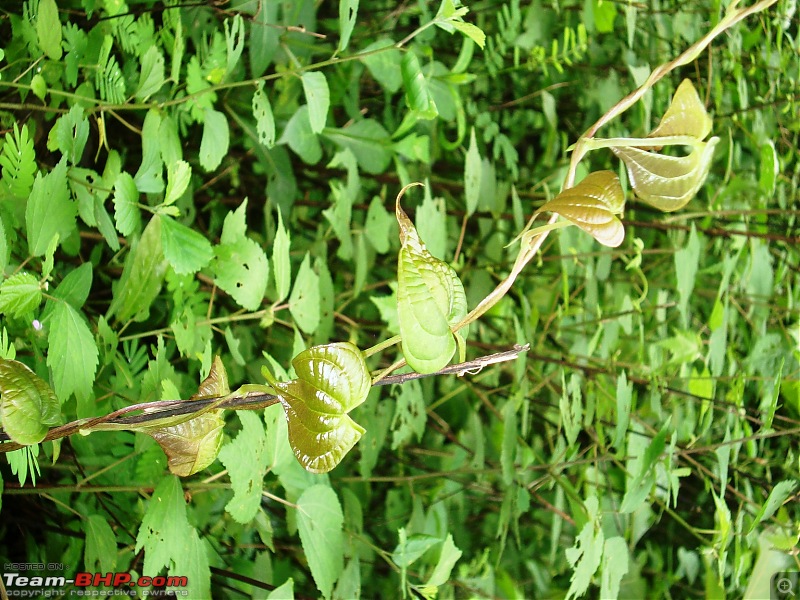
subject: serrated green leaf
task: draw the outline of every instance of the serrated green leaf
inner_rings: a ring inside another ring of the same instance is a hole
[[[601,567],[602,574],[600,596],[602,598],[618,598],[620,590],[620,583],[629,570],[629,553],[625,538],[618,536],[604,540],[603,553],[603,559]]]
[[[157,45],[151,45],[141,57],[141,66],[139,74],[139,81],[135,95],[137,100],[144,102],[161,88],[165,81],[165,62],[162,54]]]
[[[678,87],[667,110],[664,114],[659,124],[647,137],[690,136],[702,140],[710,133],[712,126],[712,121],[698,95],[690,79],[684,79]]]
[[[116,227],[120,234],[127,236],[137,233],[141,227],[141,211],[138,204],[139,192],[134,179],[128,172],[121,172],[116,178],[114,185],[114,194],[113,201],[115,210],[114,213]]]
[[[66,159],[62,159],[50,173],[43,177],[37,173],[28,202],[25,214],[26,228],[30,253],[34,256],[40,256],[44,255],[53,237],[58,234],[62,241],[76,230],[77,205],[71,200],[67,182]]]
[[[0,417],[3,429],[13,441],[25,445],[39,443],[44,439],[49,428],[61,424],[60,405],[56,396],[47,384],[24,364],[14,360],[0,359]]]
[[[170,561],[183,552],[184,538],[190,529],[186,514],[186,505],[182,488],[177,477],[169,476],[163,478],[154,491],[149,501],[137,535],[135,553],[144,549],[144,561],[142,573],[148,576],[154,576],[160,573],[162,569],[170,567]]]
[[[38,7],[36,30],[38,38],[39,46],[47,57],[56,61],[60,60],[62,55],[62,30],[59,18],[57,5],[55,0],[40,0]]]
[[[703,143],[698,143],[687,156],[680,157],[664,155],[634,147],[613,147],[612,151],[625,163],[631,185],[639,198],[665,212],[671,212],[680,209],[692,199],[704,182],[710,169],[714,148],[719,140],[716,136]]]
[[[433,572],[425,585],[429,586],[438,587],[445,584],[449,579],[453,568],[462,555],[462,551],[455,545],[452,535],[449,533],[442,546],[439,558]]]
[[[91,396],[98,359],[98,350],[94,337],[82,315],[66,302],[59,302],[54,308],[50,324],[48,338],[48,352],[47,363],[51,370],[56,395],[63,403],[74,393],[80,399],[85,399]]]
[[[393,154],[390,136],[380,123],[371,119],[362,119],[347,127],[338,129],[330,128],[325,130],[324,135],[339,146],[350,150],[356,158],[359,167],[368,173],[377,174],[384,172],[389,165]]]
[[[283,224],[281,211],[279,209],[278,214],[278,224],[276,233],[273,244],[273,252],[272,259],[273,263],[276,292],[275,302],[280,302],[286,298],[289,293],[291,282],[290,246],[291,242],[289,233]]]
[[[411,381],[401,386],[397,394],[394,414],[391,421],[392,439],[391,449],[395,450],[412,442],[412,438],[416,437],[417,441],[421,439],[427,422],[427,414],[425,408],[425,401],[421,386],[418,381]]]
[[[415,562],[429,550],[443,541],[439,538],[426,534],[414,534],[410,536],[400,535],[400,541],[392,553],[392,561],[398,566],[402,568],[406,568]]]
[[[592,577],[600,565],[603,554],[604,540],[604,534],[602,529],[599,525],[598,504],[597,498],[593,496],[585,501],[586,509],[589,514],[589,519],[576,537],[574,546],[566,550],[566,558],[574,570],[571,577],[570,585],[566,598],[576,598],[583,595],[589,587]]]
[[[398,258],[398,317],[402,341],[402,348],[405,359],[414,370],[421,373],[431,373],[439,370],[449,363],[456,351],[456,343],[450,327],[463,319],[467,313],[466,297],[463,286],[454,269],[442,261],[432,256],[420,239],[412,223],[400,206],[400,200],[406,188],[398,194],[396,205],[396,216],[399,224],[401,247]]]
[[[371,385],[371,378],[361,351],[351,343],[332,343],[322,346],[312,347],[298,354],[291,362],[298,378],[287,382],[276,382],[267,371],[262,371],[280,399],[286,413],[288,422],[289,440],[296,458],[305,469],[313,473],[325,473],[333,469],[362,436],[365,431],[346,414],[365,401]]]
[[[290,312],[296,323],[301,330],[308,334],[314,333],[320,322],[320,300],[319,277],[311,267],[310,254],[306,253],[297,275],[288,303]]]
[[[322,159],[322,149],[318,139],[312,128],[309,112],[309,108],[306,104],[297,109],[289,120],[280,139],[279,143],[288,144],[292,151],[296,154],[307,164],[316,164]]]
[[[469,147],[466,156],[464,174],[464,189],[467,211],[467,216],[472,215],[477,207],[480,196],[482,167],[481,157],[478,150],[474,126],[471,130]]]
[[[600,171],[591,173],[575,186],[565,190],[537,210],[534,215],[547,211],[557,213],[590,234],[600,243],[609,247],[618,247],[624,239],[624,227],[621,222],[615,215],[623,211],[624,203],[624,194],[617,175],[610,171]]]
[[[84,554],[85,568],[105,572],[113,571],[116,567],[117,557],[117,545],[115,534],[103,516],[95,514],[87,517],[84,522],[84,529],[86,542]]]
[[[330,103],[330,93],[327,81],[323,73],[319,71],[310,71],[302,73],[301,79],[308,108],[309,120],[312,132],[316,134],[321,133],[325,126]]]
[[[192,173],[190,165],[185,161],[181,160],[176,160],[167,167],[167,184],[164,202],[165,206],[171,204],[177,201],[183,194],[187,188],[190,182]]]
[[[47,146],[50,151],[58,150],[65,156],[72,165],[76,165],[80,162],[89,134],[89,121],[84,115],[83,108],[77,104],[71,108],[69,112],[58,119],[48,135]]]
[[[77,268],[70,271],[51,293],[53,299],[49,299],[41,317],[41,321],[46,321],[52,313],[59,301],[64,301],[71,305],[75,310],[80,310],[86,301],[90,292],[93,279],[92,263],[84,263]]]
[[[39,280],[32,274],[25,272],[19,272],[6,279],[0,286],[0,313],[18,318],[34,310],[41,304],[42,294]]]
[[[758,524],[772,517],[775,512],[784,504],[791,494],[793,494],[798,485],[797,480],[786,480],[778,482],[771,490],[768,497],[755,516],[748,533],[752,532]]]
[[[117,316],[118,320],[124,322],[132,318],[142,320],[147,318],[150,306],[160,290],[168,265],[163,253],[161,237],[161,218],[155,215],[145,228],[140,239],[134,243],[126,260],[122,275],[114,291],[114,296],[106,317]]]
[[[238,416],[242,424],[242,429],[235,439],[223,447],[219,454],[219,459],[228,470],[234,495],[225,507],[227,512],[239,523],[248,523],[255,517],[261,503],[263,479],[267,469],[266,437],[263,423],[257,414],[247,411],[239,411]]]
[[[473,24],[462,21],[454,21],[452,23],[453,27],[465,35],[478,45],[482,49],[484,48],[486,36],[484,32],[480,28]]]
[[[268,148],[272,148],[275,143],[275,124],[271,105],[268,97],[264,91],[263,81],[259,81],[252,100],[252,108],[253,116],[256,121],[256,130],[258,134],[259,142]]]
[[[229,129],[226,116],[222,113],[213,109],[206,108],[204,114],[203,132],[200,145],[199,158],[201,166],[207,171],[211,171],[217,168],[220,164],[222,160],[228,152],[229,144]]]
[[[195,273],[207,265],[213,257],[214,253],[210,242],[201,234],[167,216],[161,216],[155,215],[153,219],[161,219],[161,234],[164,256],[177,274]]]
[[[313,577],[318,589],[325,598],[330,598],[334,584],[344,569],[343,557],[344,553],[343,525],[344,519],[339,499],[333,489],[326,485],[320,484],[308,487],[297,500],[297,521],[301,542]]]

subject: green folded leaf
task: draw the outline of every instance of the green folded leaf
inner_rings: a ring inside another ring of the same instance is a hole
[[[39,443],[44,439],[49,428],[61,424],[60,405],[54,393],[47,384],[24,364],[14,360],[0,359],[0,415],[3,429],[15,442],[26,445]]]
[[[33,275],[26,272],[20,272],[11,276],[0,285],[0,313],[15,317],[20,317],[34,310],[41,304],[42,294],[39,280]]]
[[[143,428],[139,430],[155,439],[167,456],[170,472],[181,477],[187,477],[209,466],[216,459],[221,447],[225,422],[221,415],[221,411],[215,410],[207,412],[182,423],[171,426],[154,429]],[[191,400],[220,397],[230,393],[227,373],[219,357],[215,357],[208,375],[199,387],[198,393],[192,396]]]
[[[610,171],[600,171],[591,173],[575,186],[565,190],[537,210],[534,215],[545,211],[557,213],[590,234],[600,243],[609,247],[618,247],[624,239],[624,227],[616,215],[622,212],[624,205],[624,194],[617,175]]]
[[[330,103],[330,94],[327,81],[323,73],[319,71],[304,72],[301,78],[303,87],[308,107],[310,124],[312,132],[316,134],[321,133],[325,126]]]
[[[3,184],[7,186],[12,196],[22,200],[26,199],[29,195],[34,182],[34,176],[37,169],[35,152],[33,143],[26,124],[21,127],[15,122],[13,126],[13,136],[10,131],[6,133],[4,143],[0,152],[0,164]]]
[[[169,217],[156,215],[153,219],[161,219],[161,238],[165,257],[177,274],[195,273],[207,265],[213,257],[214,253],[211,244],[205,236]]]
[[[174,203],[181,197],[187,188],[190,182],[192,173],[190,165],[186,161],[180,160],[176,160],[168,166],[167,173],[167,185],[165,195],[164,204],[167,205]]]
[[[401,247],[398,257],[398,317],[404,356],[409,365],[416,371],[422,373],[431,373],[439,370],[449,363],[456,350],[456,342],[450,327],[463,319],[467,313],[466,297],[462,283],[453,268],[431,255],[419,237],[416,229],[400,205],[400,200],[408,186],[398,194],[396,204],[396,217],[399,224]]]
[[[625,163],[631,185],[639,198],[664,212],[671,212],[680,209],[692,199],[704,182],[710,169],[714,149],[720,138],[712,137],[706,142],[696,144],[689,155],[681,157],[669,156],[633,147],[613,147],[612,151]]]
[[[698,95],[690,79],[684,79],[677,89],[667,110],[664,114],[659,124],[647,137],[686,136],[692,136],[702,141],[711,131],[712,121]]]
[[[324,473],[333,470],[366,431],[346,414],[365,401],[371,386],[371,378],[362,354],[358,348],[350,343],[332,343],[326,345],[313,347],[299,354],[291,361],[298,378],[287,382],[278,382],[265,370],[261,371],[280,399],[287,415],[289,439],[296,458],[305,469],[314,473]]]

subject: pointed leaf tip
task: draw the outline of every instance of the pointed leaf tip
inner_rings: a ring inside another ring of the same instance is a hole
[[[692,82],[688,79],[684,79],[676,91],[668,108],[657,127],[647,137],[683,136],[687,135],[702,140],[711,132],[712,122]]]

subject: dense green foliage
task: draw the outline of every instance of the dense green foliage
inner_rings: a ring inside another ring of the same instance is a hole
[[[798,568],[800,449],[800,204],[800,34],[794,0],[763,1],[748,17],[727,27],[725,17],[745,8],[727,1],[629,3],[592,0],[477,2],[338,2],[31,0],[0,13],[0,269],[0,415],[5,433],[26,447],[5,453],[0,552],[4,562],[61,563],[53,574],[100,571],[188,577],[190,597],[579,597],[761,597],[777,570]],[[265,377],[283,402],[261,410],[220,411],[216,405],[194,419],[166,418],[154,423],[81,422],[87,432],[37,444],[55,426],[152,402],[265,391]],[[418,371],[436,371],[451,357],[460,362],[465,340],[467,360],[530,342],[527,355],[462,376],[441,375],[385,387],[367,386],[367,378],[404,358]],[[520,262],[514,258],[530,243],[544,243],[507,292],[469,328],[452,331]],[[661,68],[667,74],[622,115],[608,112]],[[726,30],[688,62],[664,66],[722,22]],[[545,226],[528,218],[538,210],[561,215],[578,227]],[[581,138],[604,115],[602,138]],[[711,118],[694,107],[689,78]],[[402,333],[403,344],[382,344]]]

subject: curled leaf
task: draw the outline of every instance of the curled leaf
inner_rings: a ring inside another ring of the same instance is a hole
[[[677,89],[667,110],[664,114],[659,124],[647,137],[686,136],[692,136],[702,141],[711,131],[712,121],[698,95],[690,79],[684,79]]]
[[[575,186],[565,190],[537,210],[533,216],[545,211],[557,213],[591,235],[600,243],[609,247],[618,247],[624,239],[624,226],[616,215],[621,213],[624,207],[624,195],[617,175],[610,171],[605,170],[591,173]]]
[[[697,144],[689,155],[681,157],[669,156],[632,147],[622,147],[612,148],[613,152],[625,163],[631,185],[639,198],[665,212],[670,212],[680,209],[692,199],[704,182],[709,172],[714,150],[719,138],[713,137],[707,141]]]
[[[371,386],[371,377],[362,353],[356,346],[350,343],[333,343],[310,348],[297,355],[292,361],[297,378],[287,382],[277,382],[266,370],[262,371],[266,379],[279,397],[287,416],[289,440],[296,458],[305,469],[313,473],[324,473],[334,469],[366,431],[346,414],[365,401]]]
[[[27,445],[41,442],[45,437],[50,427],[61,424],[60,405],[53,391],[46,383],[24,364],[15,360],[0,359],[0,416],[4,430],[14,442]]]
[[[467,303],[463,285],[454,269],[447,264],[431,255],[420,238],[415,228],[399,203],[408,185],[398,195],[396,203],[396,215],[399,226],[401,248],[398,257],[398,319],[404,356],[408,364],[418,373],[432,373],[441,369],[449,363],[456,350],[456,343],[451,327],[461,321],[467,315]]]
[[[216,458],[221,448],[224,423],[219,411],[210,411],[175,425],[152,429],[144,428],[140,430],[153,438],[167,455],[170,472],[178,476],[184,477],[194,474],[212,464]],[[190,400],[224,396],[230,393],[227,373],[218,355],[212,364],[209,374],[201,384],[196,394]]]

